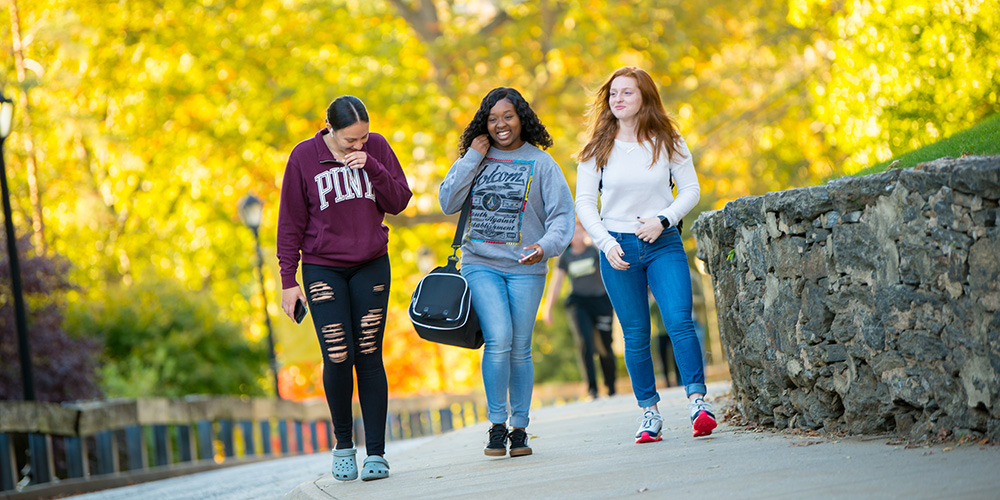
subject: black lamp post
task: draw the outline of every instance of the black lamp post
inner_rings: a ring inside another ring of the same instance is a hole
[[[276,397],[281,400],[278,378],[278,366],[275,354],[273,332],[267,306],[265,282],[263,272],[263,261],[259,238],[259,228],[261,221],[263,204],[261,200],[251,194],[247,194],[239,201],[238,210],[241,219],[246,226],[252,230],[255,238],[258,271],[263,302],[263,306],[268,339],[270,369],[273,373]]]
[[[14,103],[0,92],[0,170],[2,174],[0,178],[0,184],[5,221],[6,235],[13,293],[19,353],[22,375],[24,401],[35,401],[35,396],[29,340],[27,334],[26,317],[22,289],[22,285],[16,241],[16,237],[13,224],[3,149],[3,145],[10,132],[12,122]]]

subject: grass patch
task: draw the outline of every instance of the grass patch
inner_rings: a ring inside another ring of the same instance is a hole
[[[886,161],[864,169],[853,175],[858,176],[885,171],[893,161],[900,161],[893,168],[910,168],[920,163],[934,160],[944,157],[960,157],[965,154],[972,155],[993,155],[1000,154],[1000,114],[996,114],[991,117],[964,131],[956,133],[950,137],[912,151],[908,152]]]

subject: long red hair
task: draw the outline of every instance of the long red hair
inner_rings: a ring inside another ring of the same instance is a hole
[[[678,132],[676,123],[665,111],[655,83],[650,75],[640,68],[628,66],[616,70],[598,90],[588,115],[590,121],[588,142],[577,154],[580,162],[595,158],[597,169],[601,170],[608,162],[619,127],[617,118],[613,114],[609,103],[610,89],[613,81],[619,77],[631,77],[636,81],[642,101],[637,117],[636,135],[639,142],[652,142],[652,164],[656,163],[661,153],[665,151],[670,159],[679,154],[678,144],[681,138]]]

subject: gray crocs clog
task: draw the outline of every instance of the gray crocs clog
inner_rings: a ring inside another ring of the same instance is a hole
[[[348,449],[334,449],[333,452],[334,459],[333,460],[332,473],[335,479],[342,481],[350,481],[358,478],[358,471],[355,456],[357,452],[356,446]]]
[[[363,481],[367,481],[387,478],[389,475],[389,465],[385,458],[376,455],[367,457],[363,464],[361,478]]]

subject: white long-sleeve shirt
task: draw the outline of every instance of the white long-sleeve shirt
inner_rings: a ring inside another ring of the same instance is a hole
[[[689,149],[681,138],[678,145],[679,152],[669,161],[665,150],[661,153],[656,164],[650,166],[652,159],[651,142],[633,143],[616,140],[607,164],[603,170],[603,184],[600,195],[601,209],[598,213],[598,190],[602,180],[602,172],[596,169],[596,160],[592,158],[578,165],[576,193],[576,210],[581,223],[599,248],[607,254],[618,244],[608,232],[633,233],[641,226],[637,218],[647,218],[664,215],[674,227],[695,206],[700,198],[700,188]],[[678,190],[678,196],[674,198],[670,188],[671,173]]]

